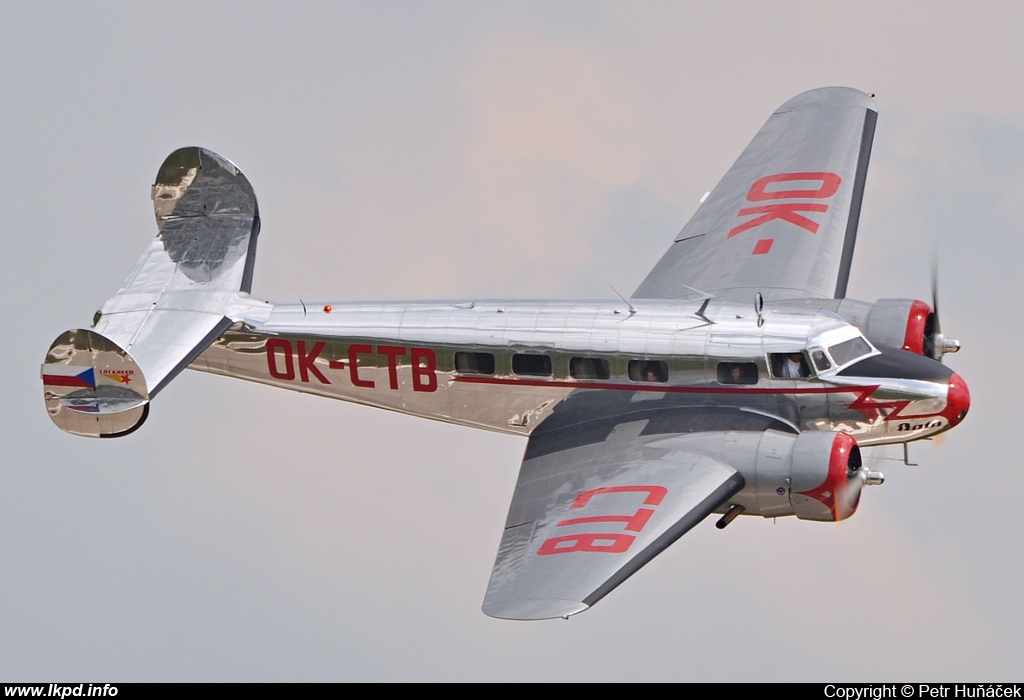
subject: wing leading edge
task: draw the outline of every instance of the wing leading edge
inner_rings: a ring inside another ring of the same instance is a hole
[[[664,433],[644,434],[650,420],[627,415],[606,431],[588,431],[592,439],[579,439],[589,430],[545,430],[543,425],[531,438],[521,469],[483,607],[484,613],[497,618],[527,620],[566,617],[586,610],[744,487],[744,479],[736,469],[711,457],[677,449]]]
[[[693,299],[696,289],[731,301],[750,301],[760,292],[766,300],[845,297],[877,115],[872,97],[851,88],[833,87],[808,91],[784,103],[769,119],[710,194],[634,294],[634,298]]]

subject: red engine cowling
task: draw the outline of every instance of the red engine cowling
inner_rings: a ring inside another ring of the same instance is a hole
[[[864,470],[859,447],[853,437],[846,433],[811,432],[803,433],[797,438],[792,454],[790,501],[796,516],[801,519],[821,521],[839,521],[851,516],[857,509],[862,487],[874,474]]]
[[[801,519],[831,522],[848,518],[856,511],[863,486],[883,484],[884,475],[864,467],[860,450],[854,438],[849,433],[825,431],[807,431],[797,434],[772,430],[761,432],[710,432],[679,436],[660,443],[659,447],[706,455],[727,464],[740,471],[745,481],[745,487],[720,509],[722,513],[734,512],[734,507],[742,508],[742,513],[770,518],[794,515]]]
[[[870,341],[924,355],[927,341],[934,331],[934,311],[928,304],[920,300],[898,299],[881,299],[873,305],[862,330]]]

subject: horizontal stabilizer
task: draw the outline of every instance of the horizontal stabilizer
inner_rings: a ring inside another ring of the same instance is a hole
[[[247,303],[240,293],[250,291],[259,221],[256,199],[249,181],[232,163],[205,149],[190,147],[174,151],[161,166],[151,192],[159,232],[115,296],[105,303],[90,330],[71,330],[61,335],[51,347],[41,371],[48,412],[59,427],[76,435],[116,437],[137,428],[145,417],[149,400],[226,330]]]

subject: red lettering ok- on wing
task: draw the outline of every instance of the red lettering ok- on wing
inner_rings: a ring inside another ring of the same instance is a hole
[[[637,298],[688,299],[699,289],[721,299],[748,302],[760,291],[766,300],[801,298],[836,298],[845,297],[876,118],[874,102],[867,94],[848,88],[822,88],[799,95],[782,105],[769,119],[676,238],[674,242],[633,295]]]

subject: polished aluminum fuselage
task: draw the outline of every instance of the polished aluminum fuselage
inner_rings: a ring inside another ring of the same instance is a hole
[[[820,430],[849,432],[863,445],[903,442],[927,437],[950,427],[941,413],[947,400],[945,384],[896,378],[838,376],[839,367],[802,379],[772,377],[769,355],[804,351],[828,340],[861,334],[832,313],[780,305],[757,314],[752,305],[648,300],[549,301],[398,302],[274,305],[242,296],[233,316],[238,322],[189,366],[196,369],[458,424],[528,436],[573,391],[610,391],[635,402],[670,397],[679,405],[722,406],[773,416],[797,431]],[[632,381],[627,368],[635,360],[665,361],[669,374],[665,383]],[[755,384],[722,384],[718,366],[722,362],[756,364],[758,377]],[[487,374],[458,372],[455,363],[456,351],[493,354],[494,372]],[[551,359],[550,376],[515,374],[511,357],[517,353],[544,355]],[[571,358],[598,358],[608,362],[608,379],[574,379],[569,370]]]

